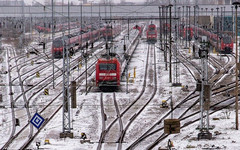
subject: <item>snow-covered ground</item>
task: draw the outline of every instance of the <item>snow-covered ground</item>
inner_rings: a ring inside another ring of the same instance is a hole
[[[36,142],[41,142],[40,149],[73,150],[83,150],[96,149],[101,134],[102,124],[100,101],[100,92],[91,92],[86,95],[84,90],[84,83],[82,83],[82,87],[77,92],[77,108],[71,110],[72,123],[74,138],[59,139],[59,135],[62,131],[62,110],[57,113],[57,114],[47,125],[33,141],[29,148],[32,149],[36,149]],[[197,134],[200,132],[196,129],[199,123],[197,122],[182,129],[180,134],[171,135],[160,143],[155,149],[159,147],[166,147],[169,138],[172,140],[174,145],[177,150],[210,148],[232,150],[236,150],[240,149],[240,141],[239,137],[240,131],[234,129],[235,127],[235,113],[233,107],[229,110],[224,110],[215,114],[210,117],[210,124],[216,127],[210,132],[214,135],[212,140],[197,140]],[[138,137],[134,137],[137,132],[144,133],[151,124],[153,124],[158,116],[167,112],[160,107],[161,102],[171,96],[173,97],[174,106],[190,92],[183,92],[180,87],[172,87],[169,81],[169,71],[165,71],[163,56],[163,52],[156,48],[157,58],[157,76],[158,88],[157,93],[149,105],[137,119],[134,125],[130,126],[129,130],[131,130],[125,138],[130,140],[124,142],[124,148],[133,142]],[[136,50],[130,63],[129,70],[131,76],[129,85],[129,93],[126,93],[126,87],[125,78],[121,83],[122,87],[116,93],[120,111],[121,113],[126,107],[138,94],[141,91],[144,74],[147,50],[147,45],[143,35],[143,38],[139,46]],[[0,105],[8,106],[5,108],[0,108],[0,136],[3,142],[0,142],[0,146],[2,146],[11,132],[11,111],[9,105],[8,92],[2,92],[4,100]],[[104,93],[104,106],[107,113],[107,123],[114,119],[116,116],[112,98],[112,93]],[[194,89],[196,83],[186,69],[180,64],[180,70],[181,74],[180,81],[183,85],[188,85],[190,91]],[[60,92],[56,90],[54,91],[50,91],[50,96],[40,95],[34,99],[33,105],[39,104],[44,105],[55,96],[55,92]],[[116,149],[116,139],[108,140],[108,144],[104,145],[101,149]],[[82,132],[86,133],[90,143],[80,143],[80,137]],[[1,83],[7,83],[7,74],[1,74]],[[6,62],[0,63],[1,72],[5,71]],[[35,107],[31,109],[32,115],[39,109]],[[136,78],[133,80],[133,71],[136,67]],[[144,128],[140,126],[143,121],[147,122]],[[1,53],[1,58],[5,59],[5,52]],[[1,86],[1,91],[7,91],[6,88]],[[49,140],[50,144],[44,144],[45,140]],[[70,78],[75,78],[76,74],[72,74]],[[56,104],[60,104],[62,99],[59,99]],[[191,56],[191,52],[185,55]],[[196,64],[201,61],[196,60]],[[116,134],[118,134],[118,129],[116,129]],[[34,128],[35,133],[38,130]],[[152,80],[149,76],[148,80]],[[176,111],[173,115],[177,115]],[[212,118],[219,118],[216,120]],[[147,141],[143,143],[149,143]],[[83,69],[79,71],[82,72]]]

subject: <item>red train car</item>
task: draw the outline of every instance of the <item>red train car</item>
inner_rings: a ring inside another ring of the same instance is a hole
[[[148,27],[146,34],[147,34],[147,42],[151,44],[155,44],[157,41],[157,32],[156,25],[154,24],[150,24]]]
[[[193,28],[189,27],[183,27],[185,28],[180,28],[180,32],[179,32],[181,37],[185,40],[190,41],[192,40],[193,36]]]
[[[75,53],[76,50],[80,48],[78,47],[83,47],[88,43],[94,42],[103,36],[104,28],[100,28],[100,29],[95,30],[91,32],[84,33],[80,35],[68,35],[64,37],[65,41],[64,41],[69,50],[71,54]],[[52,50],[52,54],[54,58],[62,58],[63,56],[63,37],[59,37],[61,38],[58,38],[53,41]]]
[[[199,36],[200,36],[199,38],[201,41],[201,36],[205,36],[207,37],[209,42],[210,42],[210,46],[214,47],[218,52],[228,54],[232,53],[233,47],[233,40],[231,36],[226,34],[218,35],[216,33],[208,31],[204,29],[199,27],[194,27],[193,25],[194,31],[198,32]]]
[[[170,31],[170,24],[166,23],[165,23],[162,25],[162,29],[161,30],[163,34],[168,34]]]
[[[109,90],[117,88],[119,85],[120,87],[121,73],[121,65],[117,58],[115,57],[109,58],[105,57],[107,58],[102,58],[98,59],[96,66],[96,86],[97,86],[102,90]]]
[[[112,41],[114,37],[115,38],[118,34],[119,35],[121,31],[121,26],[119,25],[114,26],[114,27],[111,25],[106,25],[104,30],[105,30],[103,34],[103,38],[108,41]]]

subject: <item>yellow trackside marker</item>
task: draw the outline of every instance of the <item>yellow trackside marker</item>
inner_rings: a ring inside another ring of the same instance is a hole
[[[37,71],[36,73],[36,77],[40,77],[40,73]]]
[[[191,53],[191,48],[189,48],[189,53]]]
[[[213,49],[213,52],[215,55],[216,51],[215,46]]]
[[[82,64],[79,64],[79,68],[82,68]]]
[[[129,79],[131,75],[131,74],[129,72],[128,77]]]
[[[34,61],[31,61],[31,65],[35,64],[34,63]]]
[[[45,144],[50,144],[50,140],[49,139],[45,139],[45,140],[44,144],[47,145]]]
[[[134,78],[136,78],[136,67],[134,67]]]
[[[46,89],[44,89],[44,95],[49,95],[49,91],[46,87]]]

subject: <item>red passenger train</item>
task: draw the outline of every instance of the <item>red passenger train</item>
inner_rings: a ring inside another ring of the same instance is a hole
[[[80,35],[69,35],[55,39],[53,42],[52,49],[52,54],[54,58],[62,58],[63,56],[63,40],[61,39],[65,39],[64,41],[69,50],[71,54],[75,53],[75,51],[81,47],[83,47],[87,44],[85,43],[91,43],[97,40],[102,37],[104,32],[105,32],[105,27],[98,29],[91,32],[84,33]]]
[[[146,34],[147,34],[147,42],[150,44],[155,44],[157,41],[157,32],[156,25],[154,24],[150,24],[148,27]]]
[[[108,26],[95,30],[86,33],[82,32],[81,35],[68,35],[63,38],[65,39],[64,41],[66,45],[70,51],[70,53],[75,53],[76,50],[80,48],[78,47],[82,47],[86,46],[86,43],[90,43],[89,44],[94,42],[100,38],[104,37],[108,39],[112,39],[119,34],[120,34],[121,30],[121,26],[119,25],[117,25],[115,26],[109,30],[109,28]],[[63,40],[62,42],[63,37],[62,37],[55,39],[53,42],[52,49],[52,53],[54,58],[62,58],[63,56]]]
[[[198,27],[194,27],[193,25],[194,31],[198,32],[199,36],[206,36],[208,40],[209,41],[211,46],[215,48],[218,52],[226,54],[228,54],[232,53],[233,49],[233,40],[231,36],[227,34],[220,34],[218,35],[217,33],[211,32],[202,28]]]
[[[119,85],[120,87],[121,73],[121,65],[118,58],[113,55],[115,54],[111,54],[111,56],[106,56],[99,59],[98,60],[96,66],[96,86],[97,86],[102,90],[115,90]]]
[[[181,37],[185,40],[190,41],[193,39],[193,28],[191,27],[186,27],[180,26],[180,28],[179,33]]]

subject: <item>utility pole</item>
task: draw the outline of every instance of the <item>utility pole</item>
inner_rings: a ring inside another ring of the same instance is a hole
[[[216,10],[217,8],[217,46],[216,50],[218,51],[218,47],[220,47],[218,45],[219,41],[218,43],[219,35],[219,21],[218,12],[219,8],[217,6]]]
[[[168,6],[165,6],[165,25],[164,26],[165,30],[164,28],[165,35],[164,33],[165,39],[165,43],[164,54],[165,68],[166,72],[168,70],[167,63],[167,21],[166,17],[167,19]]]
[[[234,32],[233,34],[234,28],[234,19],[233,6],[231,6],[232,12],[232,39],[234,36]]]
[[[189,16],[189,20],[188,18],[189,22],[189,24],[188,31],[187,29],[189,36],[191,34],[190,29],[190,10],[191,6],[188,6],[189,10],[189,14],[188,12]],[[191,40],[188,35],[189,47],[190,49],[190,42]]]
[[[198,128],[200,131],[200,133],[198,135],[198,139],[212,139],[212,134],[208,131],[214,127],[210,127],[209,122],[209,112],[211,96],[211,86],[208,82],[208,56],[207,41],[207,37],[205,36],[202,37],[202,42],[201,47],[199,50],[199,56],[201,59],[201,83],[200,106],[201,116],[200,123],[200,127]]]
[[[170,31],[169,36],[169,82],[172,83],[172,64],[171,64],[172,62],[171,58],[172,60],[172,52],[171,48],[172,44],[172,34],[171,36],[172,30],[171,31],[172,27],[172,20],[171,22],[172,18],[172,10],[171,10],[173,5],[171,4],[169,5],[169,9],[170,23],[170,29],[169,33]]]
[[[223,31],[223,21],[222,23],[223,15],[223,9],[222,11],[223,7],[221,7],[221,19],[220,23],[221,27],[221,34]]]
[[[185,21],[184,10],[184,6],[182,6],[183,8],[183,15],[182,13],[183,19],[183,24],[182,29],[184,32],[185,25]],[[184,34],[182,34],[182,45],[184,45],[184,36],[183,38]]]
[[[225,6],[222,8],[224,9],[223,12],[223,25],[225,24]],[[223,28],[223,32],[225,30],[224,27],[224,25]]]
[[[21,46],[20,46],[22,50],[24,49],[25,41],[25,13],[24,0],[22,0],[22,27],[21,42]]]
[[[166,33],[167,35],[165,28],[166,23],[166,19],[161,22],[163,31],[163,40],[164,46],[163,44],[164,48],[163,51],[164,49],[164,55],[165,69],[167,72],[167,51],[166,42],[167,44],[166,37]],[[162,17],[166,17],[166,13],[167,7],[163,5],[162,6]],[[165,22],[165,26],[164,24]]]
[[[158,9],[159,7],[159,42],[160,40],[159,45],[159,49],[162,49],[162,34],[161,29],[162,31],[161,18],[161,8],[159,5]]]
[[[54,21],[54,0],[52,0],[52,44],[54,40],[55,31],[55,27],[53,26],[55,26]],[[54,53],[52,53],[52,61],[53,75],[53,89],[55,89],[55,81],[54,83],[55,79],[55,72],[54,68],[55,70],[54,59]]]
[[[235,41],[236,45],[235,43],[236,47],[236,59],[235,57],[236,62],[236,66],[235,70],[236,74],[236,79],[235,83],[236,81],[235,90],[235,101],[236,117],[235,119],[236,123],[236,129],[237,131],[239,127],[237,126],[239,126],[238,113],[238,108],[239,110],[238,105],[238,69],[240,65],[239,66],[238,57],[238,39],[237,41],[238,33],[238,26],[237,19],[238,21],[237,16],[237,9],[239,4],[240,6],[240,2],[233,2],[232,5],[235,5],[235,30],[236,40],[235,38],[236,42]]]
[[[188,28],[187,26],[188,22],[187,24],[188,12],[188,6],[186,6],[186,19],[185,32],[185,49],[187,49],[187,42]]]
[[[63,114],[62,133],[60,133],[60,138],[67,138],[65,137],[73,138],[73,133],[70,131],[72,130],[71,125],[70,105],[71,105],[70,101],[69,86],[70,66],[69,52],[69,48],[70,47],[66,46],[65,40],[71,40],[64,37],[66,37],[63,33],[63,47],[64,45],[63,52]],[[70,20],[69,16],[69,12],[68,15],[68,26],[69,24],[69,20]],[[68,13],[69,11],[69,0],[68,1]]]

